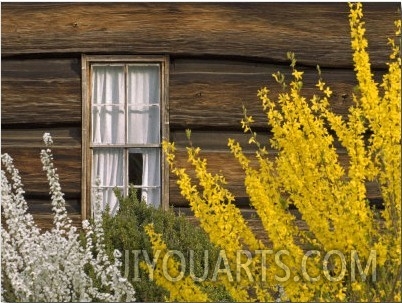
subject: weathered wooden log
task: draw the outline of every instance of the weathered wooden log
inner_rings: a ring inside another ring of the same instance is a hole
[[[227,146],[227,139],[230,138],[234,139],[240,143],[245,153],[250,158],[252,166],[257,167],[257,161],[254,156],[255,149],[252,145],[248,144],[248,135],[237,132],[223,132],[193,131],[191,135],[192,145],[201,148],[201,157],[207,159],[208,166],[208,171],[214,174],[218,173],[223,175],[227,182],[226,188],[228,188],[236,198],[236,204],[240,206],[249,206],[249,199],[244,186],[244,172],[237,160],[231,155]],[[186,168],[187,173],[193,178],[194,184],[198,184],[193,168],[187,161],[187,153],[184,147],[189,145],[184,132],[177,131],[171,133],[171,139],[175,144],[178,150],[176,156],[178,166]],[[179,207],[186,207],[190,204],[180,195],[180,190],[177,184],[177,178],[174,174],[170,174],[170,204]],[[367,198],[374,204],[381,204],[382,199],[379,185],[375,182],[366,182]],[[344,148],[337,141],[333,144],[337,148],[339,163],[344,167],[346,174],[349,164],[349,158]],[[262,144],[265,144],[273,161],[278,152],[269,148],[268,140],[272,136],[269,134],[259,133],[257,136]]]
[[[230,60],[188,59],[174,59],[171,65],[169,102],[170,110],[170,126],[174,129],[196,128],[210,129],[217,128],[241,130],[240,123],[243,116],[242,105],[246,107],[248,114],[252,115],[255,121],[255,127],[268,128],[267,119],[257,94],[259,89],[266,86],[270,91],[269,95],[272,101],[278,100],[278,94],[284,91],[271,75],[279,71],[285,75],[285,79],[288,84],[292,81],[291,69],[288,64],[275,64]],[[334,112],[341,115],[345,118],[348,113],[348,108],[353,104],[352,97],[357,83],[354,71],[350,69],[336,69],[322,68],[322,78],[331,88],[333,92],[331,99],[331,107]],[[314,94],[321,94],[316,86],[319,78],[316,68],[301,66],[297,70],[303,71],[303,86],[301,94],[309,100]],[[384,70],[378,70],[374,72],[376,81],[381,81]]]
[[[2,73],[2,83],[1,87],[2,101],[1,115],[3,128],[14,125],[47,126],[72,124],[81,125],[81,111],[82,107],[81,98],[81,64],[80,60],[75,58],[65,59],[50,59],[46,57],[42,59],[10,60],[3,59],[1,67]]]
[[[191,55],[238,56],[261,58],[272,61],[284,61],[285,51],[294,51],[298,56],[299,60],[305,64],[342,67],[351,66],[351,57],[348,16],[349,10],[347,3],[278,3],[270,3],[51,3],[2,3],[2,56],[26,54],[55,53],[59,54],[74,53],[123,53]],[[394,32],[393,20],[400,19],[400,3],[364,3],[364,12],[373,66],[383,66],[388,50],[386,37],[392,36]]]
[[[2,130],[2,153],[9,153],[14,159],[14,165],[19,169],[27,195],[40,195],[44,196],[48,195],[49,187],[45,172],[42,169],[42,165],[39,157],[41,149],[45,148],[42,138],[44,132],[50,132],[53,137],[55,145],[51,148],[54,156],[54,164],[57,169],[62,187],[63,192],[67,195],[76,197],[80,195],[81,187],[81,167],[82,163],[81,154],[81,132],[79,128],[50,128],[48,129],[16,129]]]

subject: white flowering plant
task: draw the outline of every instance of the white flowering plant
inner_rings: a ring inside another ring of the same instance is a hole
[[[132,285],[121,274],[120,251],[115,251],[113,263],[109,258],[105,250],[104,237],[99,195],[97,195],[94,218],[91,222],[83,221],[83,229],[85,233],[85,241],[80,241],[80,234],[68,216],[58,176],[54,167],[52,153],[50,148],[53,142],[49,133],[45,133],[43,139],[47,148],[42,150],[40,156],[49,184],[52,206],[54,215],[53,226],[50,230],[44,232],[36,225],[31,214],[29,213],[19,172],[14,166],[12,157],[7,154],[1,154],[1,189],[1,301],[32,302],[76,302],[103,301],[107,302],[118,301],[135,301],[135,292]]]

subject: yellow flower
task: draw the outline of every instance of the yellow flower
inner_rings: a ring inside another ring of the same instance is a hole
[[[293,54],[289,53],[294,81],[287,87],[282,73],[273,74],[275,78],[285,90],[274,100],[268,99],[268,89],[262,88],[258,94],[267,117],[271,135],[269,145],[278,151],[274,156],[266,151],[250,128],[253,118],[245,115],[242,121],[243,128],[250,132],[249,142],[254,143],[257,149],[254,157],[243,152],[239,143],[232,139],[227,143],[244,172],[244,184],[250,202],[260,219],[270,243],[267,247],[257,239],[233,202],[235,198],[224,186],[226,182],[222,175],[208,172],[206,159],[199,158],[200,150],[192,147],[187,149],[187,157],[194,170],[194,181],[184,169],[176,166],[173,145],[163,144],[173,173],[178,177],[178,183],[182,194],[187,199],[202,227],[209,235],[212,243],[226,251],[230,268],[236,267],[235,251],[247,248],[253,250],[274,249],[292,252],[284,261],[296,277],[304,277],[300,267],[305,256],[303,248],[295,242],[296,238],[324,256],[328,251],[335,250],[345,253],[358,249],[358,255],[362,266],[372,260],[379,267],[375,290],[368,292],[372,287],[369,280],[352,283],[348,274],[338,283],[329,283],[324,277],[313,283],[303,283],[290,279],[283,284],[284,292],[290,301],[336,301],[343,300],[369,301],[375,298],[400,298],[400,292],[388,295],[389,277],[396,277],[400,268],[401,216],[401,105],[401,77],[400,54],[398,43],[390,42],[392,50],[387,72],[380,86],[373,80],[368,54],[361,4],[351,3],[349,16],[353,57],[359,90],[353,94],[354,106],[350,109],[347,119],[331,111],[328,100],[333,93],[321,78],[316,85],[323,97],[314,96],[309,102],[301,93],[302,73],[295,69],[296,60]],[[267,259],[265,284],[251,284],[244,280],[232,283],[223,278],[217,283],[224,286],[235,300],[266,300],[276,284],[272,277],[279,274],[277,265]],[[365,184],[367,180],[378,182],[384,202],[384,209],[381,213],[384,226],[378,227],[368,203]],[[315,262],[312,256],[307,263],[307,271],[312,278],[323,274],[322,262]],[[299,229],[289,208],[290,204],[295,205],[309,228],[308,232]],[[344,149],[348,164],[347,169],[341,165],[334,141]],[[325,263],[338,273],[343,265],[338,260]],[[254,281],[261,281],[262,272],[252,272]],[[252,264],[262,265],[260,261],[252,257]],[[373,249],[376,253],[375,258],[370,254]],[[400,21],[395,24],[400,32]],[[353,285],[348,290],[342,285]],[[365,135],[369,130],[371,135],[368,139]]]
[[[332,92],[328,86],[324,91],[324,92],[328,98],[332,95]]]
[[[156,284],[165,288],[170,294],[169,301],[200,302],[205,302],[210,301],[207,295],[200,290],[200,289],[189,276],[183,278],[176,281],[168,278],[166,272],[172,277],[178,277],[181,273],[179,270],[180,264],[172,258],[168,258],[168,263],[164,265],[163,261],[168,251],[166,245],[163,241],[161,235],[155,232],[153,224],[148,224],[144,228],[148,235],[152,244],[153,254],[159,253],[162,257],[157,258],[153,275]],[[141,262],[140,266],[151,274],[149,266],[146,265],[145,262]],[[167,271],[165,269],[167,264]]]
[[[302,74],[303,76],[304,72],[300,72],[295,69],[292,74],[295,78],[297,80],[301,80],[302,78]]]
[[[341,288],[338,293],[337,296],[337,297],[340,301],[344,301],[346,297],[345,293],[343,288]]]
[[[322,92],[324,90],[325,82],[323,82],[322,83],[321,78],[318,83],[316,85]]]

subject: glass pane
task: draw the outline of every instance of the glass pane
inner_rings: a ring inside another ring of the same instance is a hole
[[[92,142],[96,143],[113,144],[125,144],[125,101],[124,66],[122,65],[117,66],[99,65],[94,65],[92,68],[92,90],[91,94],[92,98]]]
[[[115,66],[105,65],[93,65],[92,68],[92,104],[117,104],[121,103],[124,104],[125,97],[124,84],[124,66],[122,65]]]
[[[92,109],[92,143],[113,144],[125,144],[125,124],[124,105],[112,106],[114,105],[101,105],[97,106],[95,105]]]
[[[160,140],[160,69],[159,65],[130,65],[128,68],[128,143],[147,144],[159,144]]]
[[[140,153],[131,153],[130,151],[129,156],[129,163],[128,168],[129,166],[129,172],[128,176],[129,180],[129,184],[138,185],[142,185],[143,165],[143,155]]]
[[[123,149],[111,148],[100,148],[98,149],[94,149],[93,153],[92,176],[92,186],[96,186],[96,179],[99,178],[101,187],[106,187],[123,186],[124,184],[124,153]]]
[[[129,168],[128,175],[128,181],[129,185],[132,185],[141,186],[143,182],[142,177],[143,179],[143,155],[140,153],[131,152],[129,153],[128,162],[128,170]],[[142,195],[141,190],[140,188],[136,188],[136,193],[138,201],[142,201]]]
[[[103,211],[108,205],[112,214],[116,212],[118,208],[118,201],[114,191],[115,188],[119,188],[124,194],[124,150],[115,148],[101,148],[97,149],[94,149],[93,153],[92,172],[92,179],[91,181],[93,189],[99,188],[101,191],[102,201],[101,203]],[[99,187],[96,185],[98,178],[100,182]]]
[[[142,198],[148,205],[152,205],[156,207],[157,207],[160,205],[161,195],[160,191],[160,187],[156,188],[143,188],[142,191]]]
[[[160,98],[160,68],[158,64],[152,65],[141,65],[130,65],[128,68],[128,99],[129,104],[159,104]]]
[[[129,106],[128,111],[128,143],[145,144],[160,144],[160,111],[159,106],[147,106],[137,107]]]
[[[160,204],[160,187],[161,181],[160,148],[133,148],[129,150],[129,183],[136,185],[141,189],[138,193],[140,199],[157,206]]]

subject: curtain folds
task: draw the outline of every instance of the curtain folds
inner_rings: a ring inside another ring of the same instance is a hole
[[[141,153],[143,158],[141,194],[148,204],[152,204],[156,206],[160,204],[160,141],[160,92],[159,65],[124,65],[92,65],[92,141],[94,145],[92,168],[92,186],[95,187],[96,178],[100,178],[100,185],[103,196],[103,208],[109,205],[113,214],[118,208],[118,204],[112,189],[116,187],[126,192],[129,185],[128,175],[129,163],[128,152]],[[123,147],[132,144],[136,145],[135,149]],[[119,145],[117,148],[112,145]]]
[[[114,192],[114,187],[124,191],[124,166],[123,160],[124,158],[122,149],[110,148],[103,148],[101,149],[95,149],[93,153],[93,170],[92,175],[94,179],[93,182],[93,186],[96,186],[96,178],[99,178],[100,184],[99,184],[103,199],[102,204],[102,209],[105,209],[108,204],[112,213],[114,213],[118,208],[118,202]]]

